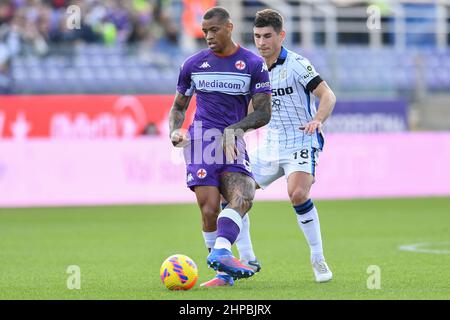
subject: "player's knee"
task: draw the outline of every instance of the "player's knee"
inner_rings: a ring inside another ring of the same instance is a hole
[[[242,211],[243,213],[247,213],[252,208],[253,204],[253,199],[246,199],[242,207]]]
[[[251,208],[253,205],[253,197],[251,197],[239,195],[240,196],[236,196],[229,204],[228,207],[229,207],[243,214],[247,213]]]
[[[298,188],[289,194],[291,202],[294,205],[299,205],[305,203],[309,198],[309,191],[302,188]]]

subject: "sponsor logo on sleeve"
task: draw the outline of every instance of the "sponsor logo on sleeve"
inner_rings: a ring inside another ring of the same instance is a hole
[[[308,72],[303,75],[302,78],[306,80],[307,79],[315,75],[315,74],[314,70],[311,65],[308,65],[306,68]]]
[[[255,86],[256,89],[267,88],[265,87],[270,87],[270,81],[267,82],[257,83]]]

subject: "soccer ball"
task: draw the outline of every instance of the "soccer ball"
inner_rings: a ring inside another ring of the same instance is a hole
[[[173,290],[188,290],[192,288],[195,284],[198,278],[198,270],[196,265],[194,261],[187,256],[182,254],[176,254],[169,257],[165,260],[161,266],[160,271],[160,276],[163,283],[168,289]]]

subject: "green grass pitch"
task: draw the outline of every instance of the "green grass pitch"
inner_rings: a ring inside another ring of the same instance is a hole
[[[267,300],[290,299],[450,299],[450,198],[419,198],[412,199],[355,200],[349,201],[315,201],[320,216],[325,255],[335,277],[330,283],[315,284],[309,261],[309,251],[305,240],[297,225],[294,211],[288,202],[256,202],[251,212],[251,230],[255,251],[262,264],[262,271],[250,279],[239,280],[234,287],[200,289],[199,284],[211,278],[214,272],[206,267],[206,251],[201,233],[200,213],[196,205],[126,206],[65,208],[0,209],[0,299],[201,299],[260,299]],[[199,267],[199,280],[192,290],[184,292],[171,292],[164,287],[159,277],[159,268],[164,259],[175,253],[182,253],[192,257]],[[68,290],[66,283],[69,276],[66,268],[71,265],[78,265],[81,271],[81,290]],[[433,243],[427,248],[440,250],[441,254],[400,251],[399,246],[424,242]],[[381,289],[368,289],[367,282],[370,275],[367,271],[372,264],[380,268]]]

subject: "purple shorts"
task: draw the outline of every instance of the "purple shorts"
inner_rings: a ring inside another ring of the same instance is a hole
[[[253,178],[248,155],[245,149],[245,144],[243,140],[239,140],[237,144],[239,152],[238,158],[233,162],[226,162],[221,142],[217,140],[209,141],[205,141],[201,140],[191,140],[189,144],[184,147],[184,156],[186,164],[186,179],[187,185],[193,192],[195,186],[212,186],[219,187],[221,175],[225,172],[240,172]]]

